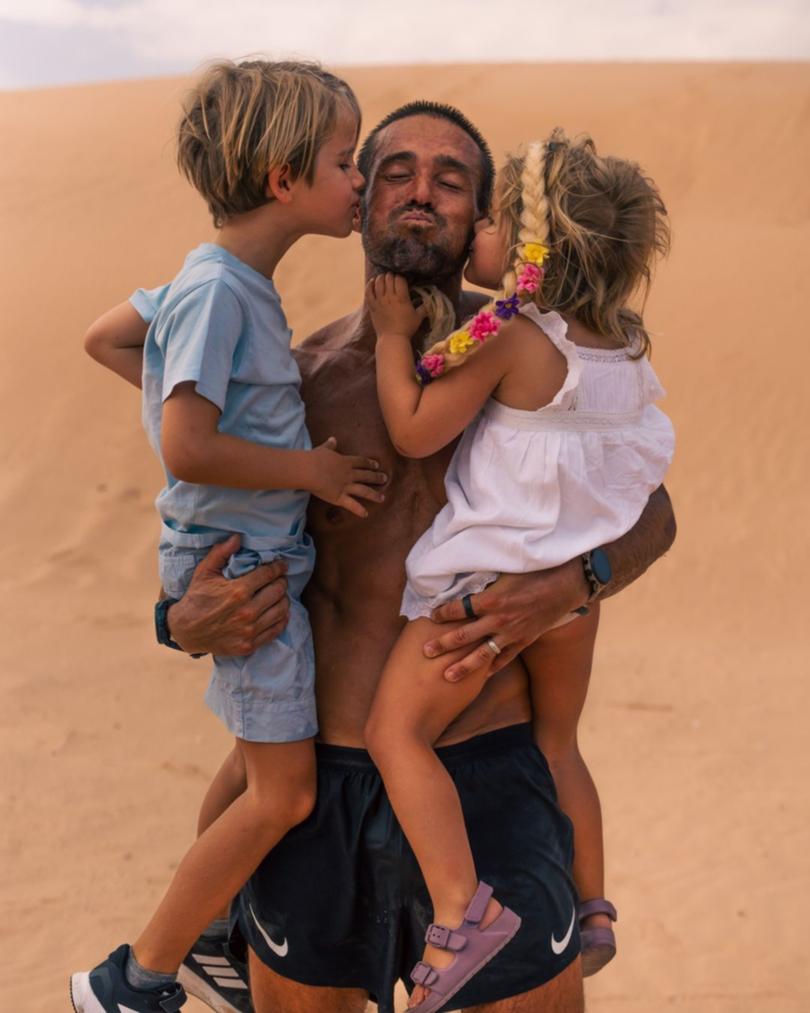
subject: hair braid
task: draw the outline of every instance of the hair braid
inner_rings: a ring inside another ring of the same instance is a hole
[[[538,266],[538,284],[521,289],[521,273],[529,261],[527,249],[533,247],[546,252],[549,236],[548,207],[545,183],[545,165],[548,148],[545,142],[531,142],[519,160],[521,167],[519,181],[512,196],[520,205],[519,225],[512,251],[512,261],[502,280],[500,289],[492,299],[460,328],[427,347],[418,368],[419,377],[425,382],[462,363],[491,334],[497,333],[501,323],[517,313],[520,304],[532,296],[539,288],[539,282],[542,278],[542,267]],[[428,317],[431,321],[431,335],[441,331],[428,311]],[[541,265],[545,252],[535,255],[537,265]]]

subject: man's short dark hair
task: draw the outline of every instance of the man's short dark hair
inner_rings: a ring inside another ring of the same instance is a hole
[[[478,148],[481,156],[481,175],[477,193],[478,211],[483,212],[488,210],[491,202],[495,171],[493,159],[489,147],[478,129],[456,108],[450,105],[426,100],[417,100],[402,105],[390,113],[372,129],[365,139],[357,157],[357,164],[360,171],[368,180],[376,149],[376,140],[379,133],[386,127],[396,121],[414,116],[423,115],[446,120],[453,123],[469,135]]]

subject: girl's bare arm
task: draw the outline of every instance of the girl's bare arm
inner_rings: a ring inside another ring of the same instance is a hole
[[[378,393],[383,416],[393,444],[401,456],[418,458],[430,456],[448,444],[467,427],[506,376],[515,371],[528,338],[537,338],[535,326],[520,317],[503,326],[496,340],[486,342],[472,354],[462,368],[453,369],[430,386],[422,387],[415,376],[411,338],[421,322],[421,315],[411,307],[406,280],[389,274],[376,277],[368,284],[366,296],[377,334],[376,356]],[[532,347],[534,365],[542,378],[533,387],[541,404],[552,399],[560,385],[559,354],[549,340],[533,340]]]

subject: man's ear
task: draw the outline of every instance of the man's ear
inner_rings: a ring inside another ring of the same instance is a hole
[[[292,185],[293,181],[290,166],[287,164],[270,169],[267,177],[266,190],[266,196],[285,204],[290,203],[292,198]]]

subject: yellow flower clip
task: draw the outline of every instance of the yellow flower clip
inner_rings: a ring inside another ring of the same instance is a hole
[[[522,259],[526,262],[542,265],[549,253],[549,248],[539,243],[526,243],[522,249]]]
[[[460,330],[451,335],[449,342],[449,351],[453,354],[461,354],[465,353],[471,348],[474,343],[472,338],[468,331],[464,330]]]

